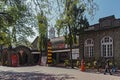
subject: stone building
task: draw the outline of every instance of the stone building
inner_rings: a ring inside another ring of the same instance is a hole
[[[79,45],[82,46],[83,46],[82,44],[84,44],[84,47],[85,48],[81,47],[80,48],[80,53],[83,53],[82,51],[84,48],[84,57],[86,59],[90,59],[88,60],[94,59],[98,59],[102,62],[103,61],[104,63],[105,59],[109,59],[108,58],[114,63],[118,66],[120,67],[120,19],[116,19],[113,14],[112,16],[110,16],[102,18],[99,19],[99,23],[95,24],[91,26],[87,29],[86,29],[84,34],[82,35],[85,37],[80,38],[81,42],[80,40],[80,43],[83,43]],[[82,54],[80,54],[81,60],[82,58]],[[82,38],[84,40],[81,40]]]

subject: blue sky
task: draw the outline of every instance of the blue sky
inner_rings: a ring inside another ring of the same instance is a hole
[[[93,20],[89,19],[90,25],[98,23],[99,19],[100,18],[112,15],[115,15],[116,18],[120,18],[120,0],[94,0],[95,3],[96,1],[97,5],[98,3],[99,9],[96,13]]]

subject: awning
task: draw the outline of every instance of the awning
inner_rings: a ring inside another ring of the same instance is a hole
[[[65,49],[63,50],[56,50],[52,51],[52,53],[63,52],[70,52],[70,49]]]

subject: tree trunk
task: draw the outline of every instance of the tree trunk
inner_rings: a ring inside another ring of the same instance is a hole
[[[72,53],[72,36],[71,31],[70,24],[68,24],[69,29],[69,33],[70,43],[69,42],[70,46],[70,55],[71,61],[70,59],[71,63],[71,68],[74,68],[73,64]]]

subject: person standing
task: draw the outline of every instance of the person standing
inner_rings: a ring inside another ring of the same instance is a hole
[[[110,70],[110,66],[109,61],[107,58],[105,65],[105,69],[104,74],[105,74],[108,72],[111,76],[112,74]]]
[[[97,70],[98,73],[99,71],[100,65],[99,60],[98,60],[94,62],[95,67]]]

